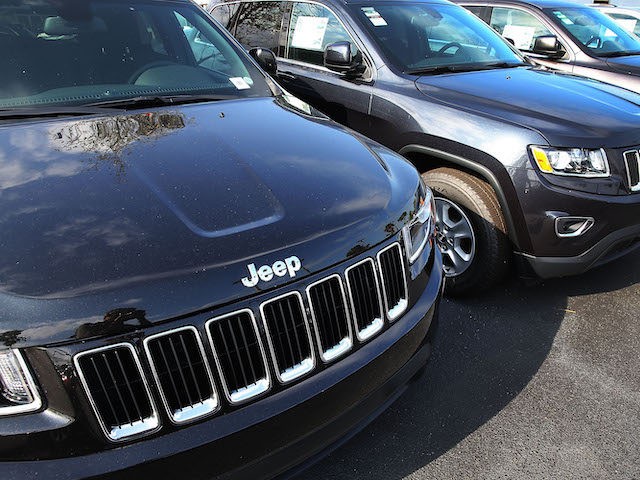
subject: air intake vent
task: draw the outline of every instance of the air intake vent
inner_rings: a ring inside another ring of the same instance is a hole
[[[397,319],[406,309],[408,305],[408,300],[406,278],[400,245],[395,243],[379,252],[377,256],[382,282],[382,287],[385,307],[387,316],[390,321]]]
[[[81,353],[74,358],[74,362],[84,388],[104,433],[111,441],[119,441],[153,431],[159,426],[157,411],[151,396],[148,385],[143,375],[141,365],[132,345],[126,343],[122,343]]]
[[[268,372],[265,351],[260,337],[255,319],[251,310],[243,310],[209,320],[206,325],[207,332],[212,346],[219,373],[222,379],[223,388],[229,401],[234,404],[241,403],[259,395],[268,390],[270,386],[270,378]]]
[[[306,289],[317,339],[320,347],[320,356],[324,362],[329,362],[350,350],[353,344],[351,328],[347,309],[345,292],[339,275],[334,275],[313,284]]]
[[[351,310],[355,325],[356,335],[359,341],[365,341],[381,330],[384,325],[383,317],[384,318],[381,293],[379,283],[375,271],[375,265],[373,259],[369,258],[347,269],[345,274],[351,305]]]
[[[160,391],[163,403],[172,422],[179,424],[202,417],[216,411],[219,406],[218,398],[216,394],[210,369],[206,360],[201,340],[195,327],[189,326],[151,336],[145,339],[144,346],[157,385]]]
[[[293,292],[262,304],[260,308],[269,346],[276,370],[277,377],[280,382],[285,383],[292,381],[311,371],[314,367],[315,359],[312,345],[310,329],[305,314],[301,295],[297,292]]]
[[[624,152],[624,155],[627,173],[627,178],[629,187],[632,192],[640,191],[640,152],[636,150]]]

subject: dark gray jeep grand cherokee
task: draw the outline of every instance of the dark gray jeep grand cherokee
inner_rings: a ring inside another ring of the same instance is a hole
[[[640,236],[640,96],[606,84],[541,70],[527,63],[517,51],[488,26],[463,8],[441,0],[340,0],[286,1],[233,1],[215,6],[212,12],[246,47],[268,47],[278,56],[277,78],[285,88],[340,122],[392,148],[411,160],[437,195],[437,230],[451,292],[475,292],[499,280],[514,257],[524,274],[533,272],[542,277],[576,274],[637,247]]]
[[[425,365],[431,349],[443,279],[440,252],[434,247],[432,195],[409,162],[387,149],[340,126],[303,103],[285,94],[205,12],[188,0],[13,0],[0,3],[0,235],[0,478],[4,480],[96,478],[269,478],[316,456],[366,424],[394,400]]]

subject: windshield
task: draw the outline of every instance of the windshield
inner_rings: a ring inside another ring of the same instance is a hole
[[[361,23],[372,36],[390,62],[405,73],[434,72],[448,70],[467,70],[518,65],[523,63],[522,57],[517,53],[496,33],[482,21],[461,7],[448,4],[401,4],[354,5],[355,13]]]
[[[193,100],[196,95],[225,98],[261,96],[272,95],[265,79],[240,50],[233,46],[201,10],[190,2],[158,2],[106,0],[13,0],[0,3],[0,49],[3,53],[0,71],[0,110],[47,106],[66,107],[158,97],[189,97]]]
[[[545,10],[547,14],[562,28],[580,44],[597,56],[610,57],[640,53],[640,38],[628,32],[612,19],[597,9],[589,7],[564,7]]]

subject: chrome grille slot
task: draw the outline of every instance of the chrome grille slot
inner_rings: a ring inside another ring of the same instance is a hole
[[[261,304],[260,308],[270,350],[278,379],[282,383],[290,382],[304,375],[313,369],[315,364],[315,358],[312,344],[310,328],[307,322],[301,295],[297,292],[293,292]]]
[[[356,335],[359,341],[365,341],[381,330],[384,325],[384,318],[381,293],[379,283],[376,275],[374,262],[370,257],[361,262],[346,269],[345,275],[351,306],[351,312],[354,322]]]
[[[203,346],[198,333],[195,327],[188,326],[182,328],[154,335],[145,339],[144,346],[156,383],[160,391],[163,403],[171,420],[175,423],[182,423],[199,418],[216,411],[219,405],[210,369],[205,357]]]
[[[320,357],[325,362],[332,361],[350,350],[353,344],[351,327],[347,307],[346,298],[342,281],[339,275],[333,275],[311,285],[307,289],[307,295],[311,311],[312,320],[314,324],[316,336],[320,350]]]
[[[138,358],[132,345],[126,343],[122,343],[81,353],[74,357],[74,363],[85,391],[105,435],[112,441],[119,441],[153,431],[160,426],[156,408]]]
[[[406,277],[400,245],[395,243],[378,252],[377,259],[381,277],[384,302],[387,317],[391,321],[397,319],[406,309],[408,305],[408,299]]]
[[[251,310],[242,310],[209,320],[206,325],[207,333],[214,352],[215,359],[227,399],[234,404],[241,403],[259,395],[268,390],[270,386],[270,378],[268,373],[266,357],[255,319]]]
[[[636,150],[632,150],[624,153],[625,164],[627,173],[627,179],[629,187],[632,192],[640,191],[640,152]]]

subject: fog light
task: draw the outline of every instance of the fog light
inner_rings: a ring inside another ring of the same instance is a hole
[[[582,235],[588,231],[593,226],[595,222],[593,217],[560,217],[555,219],[555,229],[557,236],[562,238],[569,237],[577,237]]]

